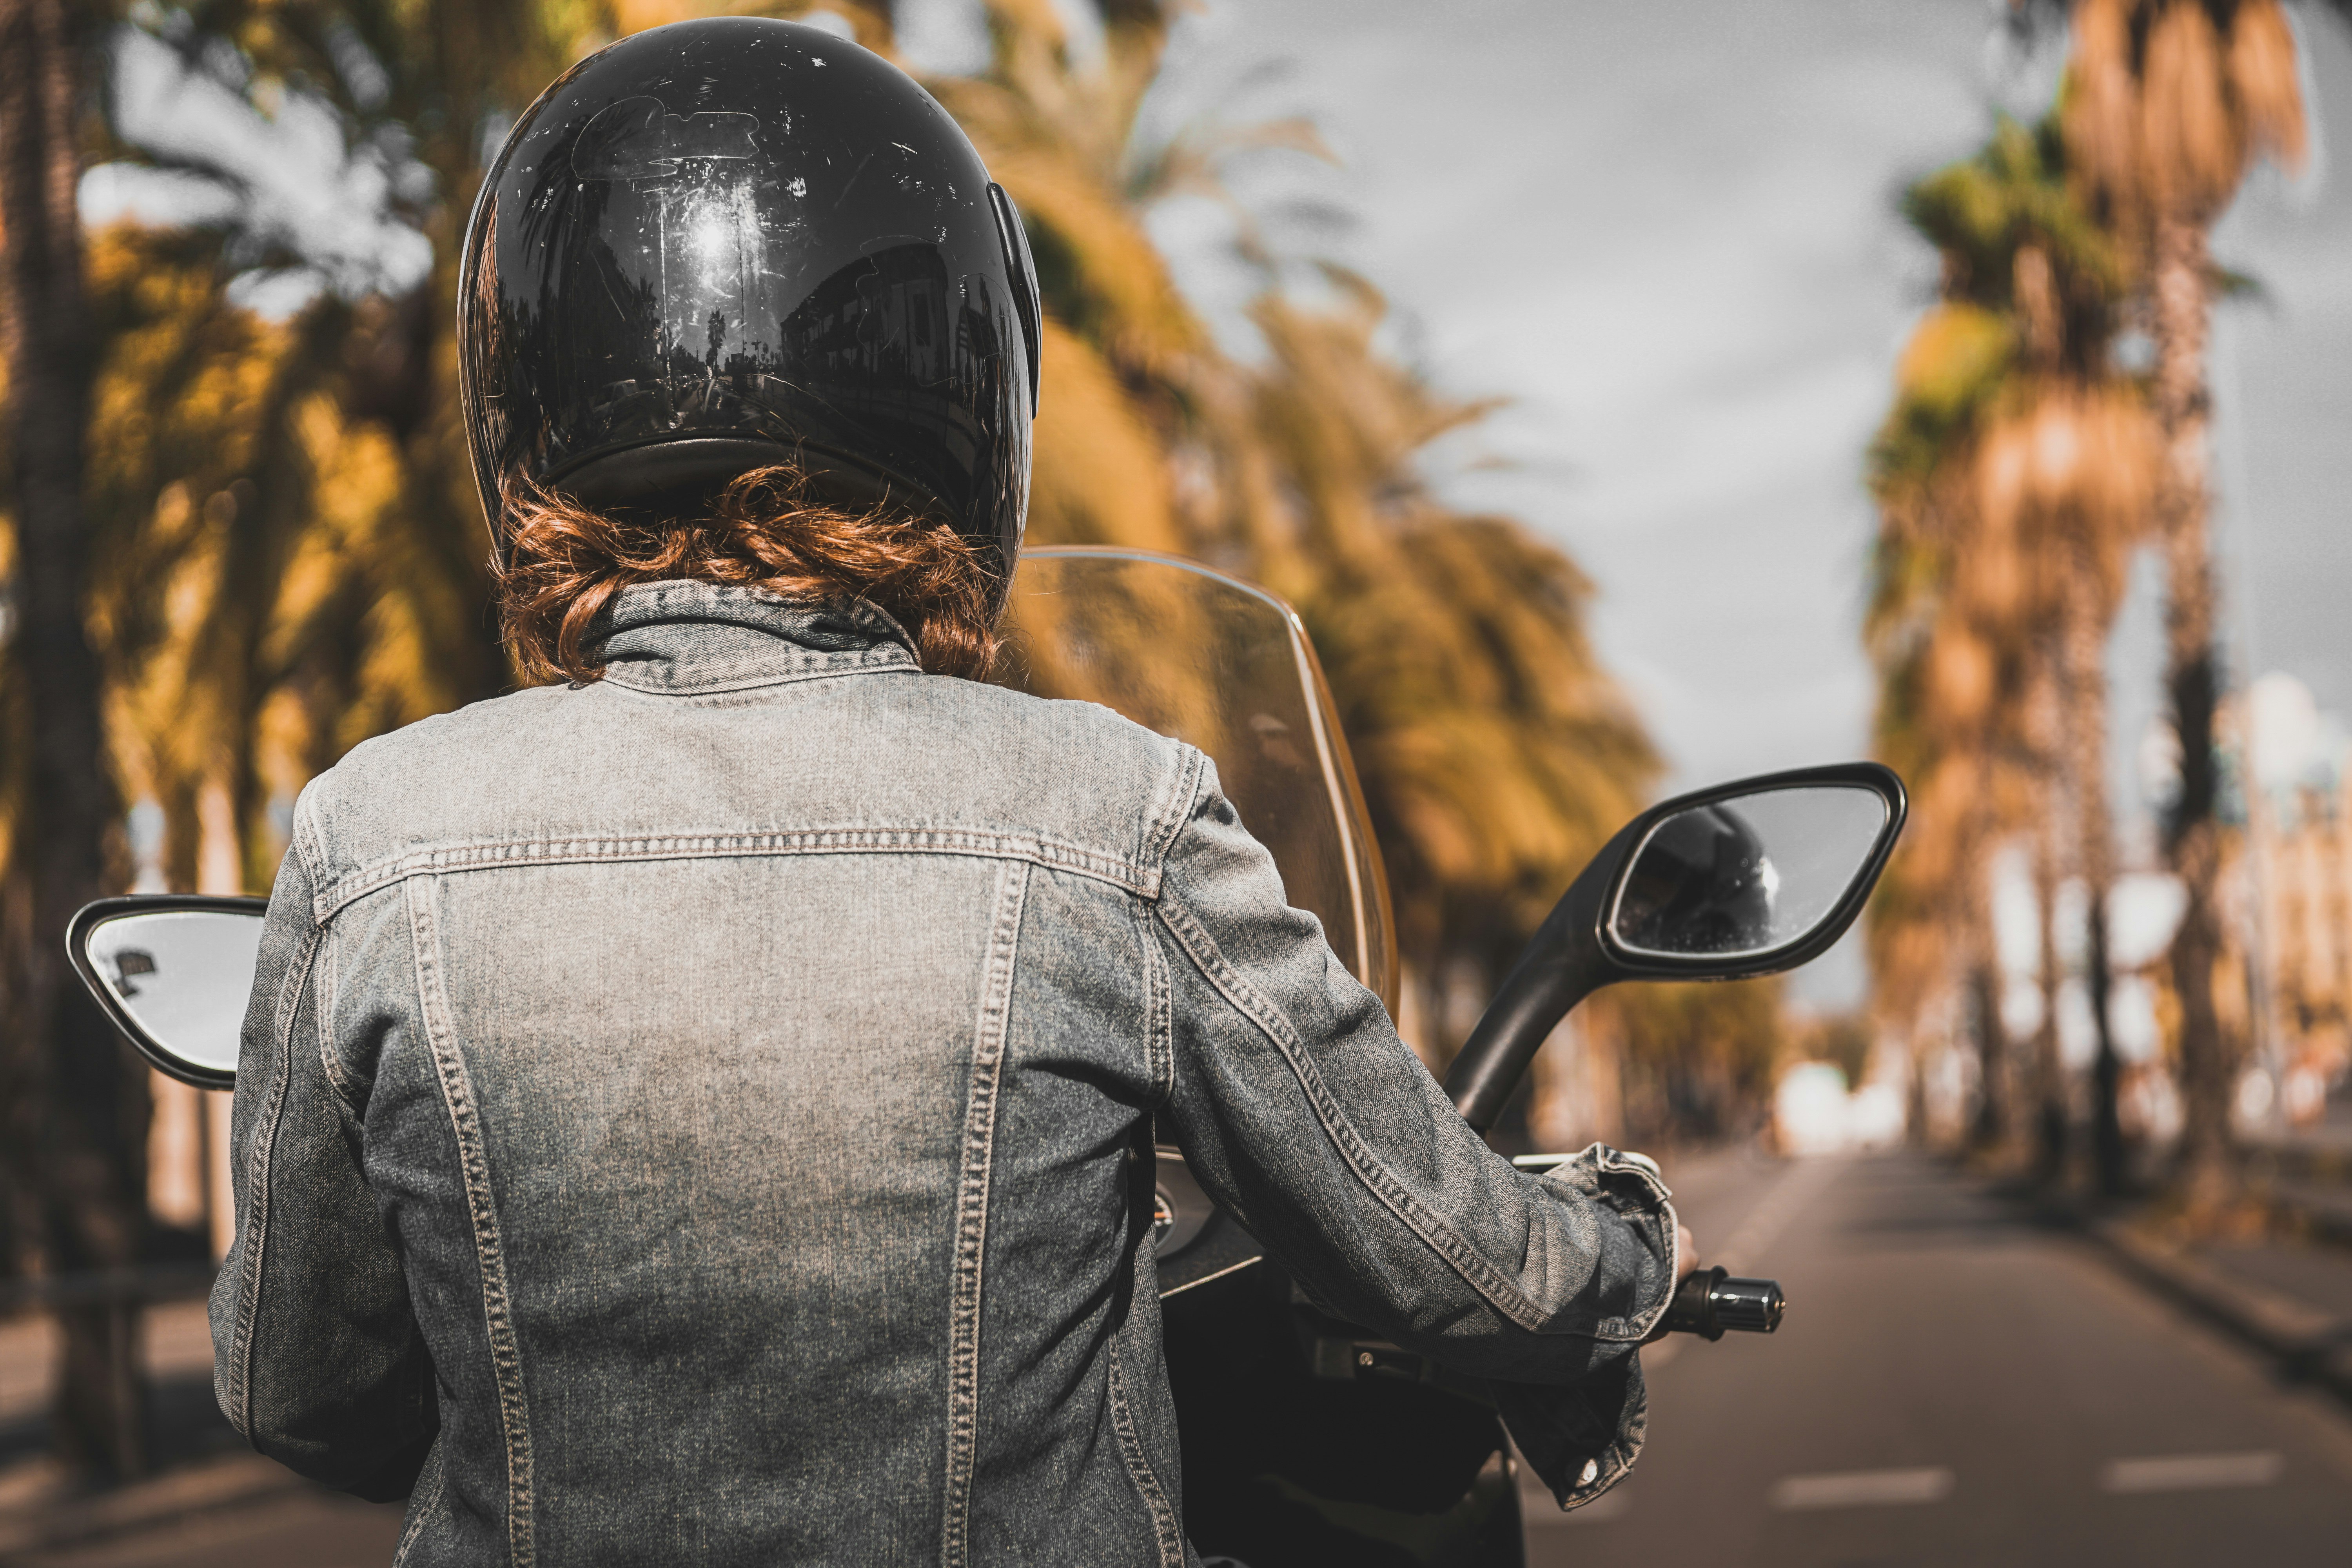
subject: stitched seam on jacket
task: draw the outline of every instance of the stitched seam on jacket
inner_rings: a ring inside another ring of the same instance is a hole
[[[339,978],[338,963],[340,947],[331,923],[321,927],[318,972],[313,986],[313,1005],[319,1023],[317,1047],[322,1068],[330,1086],[354,1116],[363,1119],[360,1088],[349,1076],[333,1047],[334,1032],[332,1023]]]
[[[1132,1316],[1111,1336],[1108,1357],[1108,1378],[1114,1431],[1129,1476],[1150,1516],[1159,1560],[1163,1568],[1183,1568],[1185,1561],[1181,1531],[1169,1500],[1143,1448],[1126,1396],[1123,1371],[1122,1342],[1132,1330]]]
[[[367,894],[413,877],[536,865],[816,854],[952,854],[1027,861],[1045,868],[1085,875],[1149,898],[1158,896],[1159,868],[1137,867],[1120,858],[1059,840],[961,828],[872,828],[868,827],[481,841],[424,849],[348,874],[315,895],[314,913],[321,924],[343,906]]]
[[[278,1046],[278,1076],[256,1130],[248,1162],[247,1191],[249,1216],[244,1231],[243,1277],[239,1282],[236,1323],[228,1363],[225,1413],[240,1435],[251,1439],[251,1363],[268,1237],[271,1162],[276,1134],[289,1096],[293,1063],[293,1037],[302,994],[323,932],[315,927],[281,984],[278,1003],[280,1019]]]
[[[1150,825],[1142,852],[1143,862],[1156,884],[1168,852],[1181,828],[1192,816],[1206,773],[1206,756],[1197,749],[1178,742],[1181,751],[1170,794],[1165,799],[1165,814]]]
[[[1133,903],[1145,991],[1146,1038],[1146,1073],[1153,1088],[1155,1106],[1167,1104],[1174,1095],[1174,1077],[1172,1011],[1172,977],[1152,928],[1150,902],[1138,898]]]
[[[428,878],[410,883],[407,894],[425,1034],[445,1101],[452,1120],[477,1250],[487,1331],[505,1441],[508,1476],[506,1530],[510,1568],[529,1568],[535,1559],[533,1462],[518,1341],[514,1331],[501,1238],[492,1194],[483,1135],[469,1075],[457,1047],[442,966],[436,884]]]
[[[1026,863],[1013,860],[999,867],[996,908],[982,977],[962,1143],[950,1302],[947,1439],[940,1568],[962,1568],[969,1561],[970,1505],[977,1447],[981,1312],[987,1213],[997,1099],[1007,1036],[1014,963],[1029,873]]]
[[[397,1545],[392,1568],[401,1568],[413,1546],[423,1531],[433,1510],[438,1508],[445,1488],[447,1463],[437,1442],[434,1448],[431,1461],[434,1472],[430,1488],[420,1503],[413,1504],[414,1518],[409,1521]]]
[[[1399,1184],[1359,1135],[1328,1091],[1286,1017],[1227,963],[1208,932],[1187,911],[1164,902],[1155,907],[1160,917],[1205,977],[1235,1010],[1272,1042],[1293,1070],[1331,1142],[1360,1182],[1504,1316],[1527,1331],[1541,1332],[1546,1316],[1531,1300]],[[1605,1336],[1586,1336],[1610,1342]]]
[[[291,846],[313,890],[326,884],[326,858],[319,842],[316,818],[318,795],[328,786],[324,774],[299,795],[292,821]]]

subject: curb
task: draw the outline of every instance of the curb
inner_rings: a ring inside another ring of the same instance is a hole
[[[2096,1246],[2119,1270],[2274,1360],[2288,1378],[2319,1385],[2347,1404],[2352,1404],[2352,1322],[2250,1283],[2227,1277],[2185,1251],[2157,1241],[2116,1221],[2075,1217],[2074,1229]]]
[[[0,1514],[0,1564],[24,1553],[64,1548],[158,1525],[207,1510],[236,1505],[305,1488],[305,1481],[277,1463],[254,1454],[235,1454],[113,1489],[43,1507],[38,1504]]]
[[[2352,1186],[2304,1180],[2273,1180],[2266,1190],[2269,1200],[2318,1240],[2338,1247],[2352,1247]]]

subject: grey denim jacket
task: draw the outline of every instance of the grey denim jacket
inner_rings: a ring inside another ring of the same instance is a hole
[[[1641,1443],[1643,1403],[1634,1347],[1664,1310],[1673,1277],[1673,1211],[1655,1179],[1598,1146],[1552,1178],[1519,1173],[1472,1134],[1237,820],[1203,754],[1097,709],[921,673],[902,629],[865,602],[793,605],[744,591],[675,582],[629,589],[608,613],[602,683],[524,689],[365,743],[303,791],[268,917],[233,1112],[237,1237],[210,1301],[220,1405],[255,1447],[329,1485],[409,1502],[401,1563],[1184,1564],[1176,1422],[1162,1366],[1148,1188],[1129,1155],[1156,1117],[1209,1191],[1330,1309],[1496,1386],[1523,1448],[1577,1501],[1615,1481]]]

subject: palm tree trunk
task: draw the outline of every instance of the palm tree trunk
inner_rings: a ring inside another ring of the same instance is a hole
[[[2031,1165],[2036,1182],[2044,1186],[2055,1186],[2064,1177],[2069,1130],[2068,1099],[2057,1019],[2061,968],[2056,936],[2055,909],[2059,880],[2060,848],[2055,829],[2046,815],[2035,846],[2033,874],[2038,921],[2041,1017],[2032,1043],[2035,1115]]]
[[[13,656],[30,724],[28,784],[11,873],[29,879],[28,926],[13,944],[8,1142],[33,1204],[38,1267],[54,1275],[121,1268],[137,1260],[143,1228],[145,1085],[109,1026],[71,981],[59,940],[71,911],[104,890],[107,835],[116,813],[103,752],[99,669],[84,626],[86,538],[80,495],[94,334],[83,298],[75,129],[80,61],[65,0],[0,0],[0,300],[9,371],[8,445],[15,473],[20,619]],[[79,1468],[123,1476],[143,1468],[143,1403],[131,1310],[88,1307],[62,1310],[63,1365],[51,1431],[61,1458]]]
[[[1979,1155],[2002,1160],[2014,1133],[2016,1087],[2001,1006],[2001,982],[1990,888],[1978,854],[1963,857],[1974,868],[1964,874],[1955,933],[1961,954],[1962,983],[1979,1058],[1979,1095],[1969,1142]],[[1991,843],[1993,773],[1990,750],[1979,751],[1977,800],[1964,841],[1973,849]]]
[[[2066,648],[2059,628],[2044,626],[2034,632],[2031,644],[2033,669],[2022,697],[2022,727],[2042,804],[2032,844],[2032,877],[2038,924],[2038,986],[2041,999],[2040,1020],[2030,1046],[2033,1113],[2031,1126],[2019,1128],[2020,1136],[2030,1140],[2023,1164],[2042,1186],[2056,1185],[2064,1176],[2069,1144],[2069,1097],[2058,1029],[2058,999],[2063,975],[2056,932],[2056,899],[2069,858],[2061,821],[2066,794],[2064,755],[2065,697],[2061,671]]]
[[[2011,1121],[2006,1046],[2000,1009],[2000,978],[1989,946],[1970,942],[1979,949],[1967,964],[1964,982],[1967,1009],[1978,1052],[1979,1082],[1976,1111],[1969,1137],[1971,1148],[1985,1154],[1997,1154],[2008,1140]]]
[[[2085,900],[2084,979],[2095,1032],[2093,1098],[2092,1152],[2098,1191],[2109,1196],[2123,1190],[2125,1156],[2118,1108],[2120,1065],[2112,1033],[2106,906],[2115,878],[2115,853],[2106,781],[2105,642],[2109,623],[2102,604],[2102,575],[2086,541],[2074,542],[2078,557],[2070,576],[2062,675],[2067,715],[2065,748],[2074,806],[2075,867]]]
[[[2167,685],[2179,748],[2179,793],[2166,835],[2167,855],[2184,889],[2185,908],[2169,955],[2181,1020],[2179,1046],[2184,1117],[2178,1172],[2193,1202],[2219,1202],[2232,1183],[2232,1153],[2230,1116],[2236,1061],[2233,1045],[2224,1035],[2213,997],[2213,972],[2223,943],[2215,894],[2221,858],[2215,812],[2217,782],[2212,737],[2218,689],[2214,632],[2217,591],[2208,533],[2208,396],[2204,365],[2209,312],[2207,244],[2203,228],[2185,216],[2169,214],[2158,221],[2154,247],[2155,405],[2168,445],[2161,516],[2168,576]]]

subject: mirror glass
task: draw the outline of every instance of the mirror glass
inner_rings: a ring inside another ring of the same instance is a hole
[[[1610,934],[1618,945],[1633,952],[1672,957],[1736,957],[1768,953],[1802,939],[1829,918],[1867,864],[1890,813],[1877,792],[1856,785],[1802,785],[1733,796],[1674,814],[1656,824],[1638,849],[1610,917]]]
[[[262,921],[258,913],[179,910],[131,913],[93,925],[84,940],[90,965],[121,1009],[164,1053],[202,1069],[234,1073],[237,1064],[239,1037],[257,967]]]

